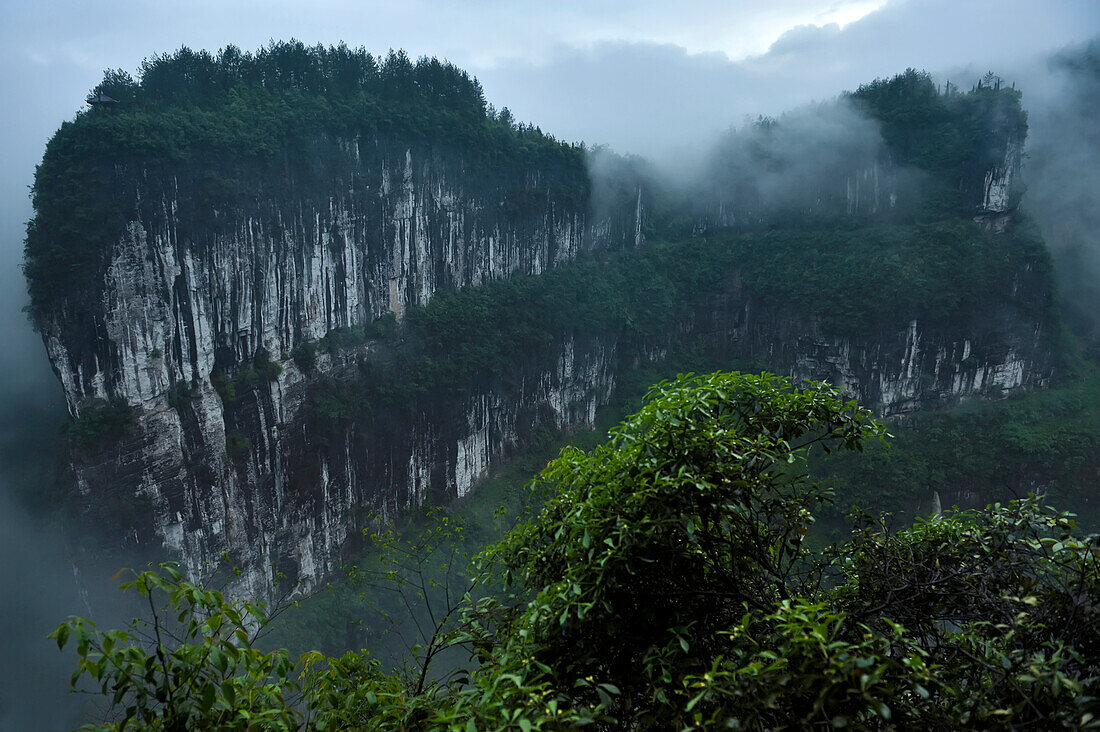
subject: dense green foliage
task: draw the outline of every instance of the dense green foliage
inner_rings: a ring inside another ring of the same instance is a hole
[[[906,514],[919,505],[926,512],[930,510],[933,494],[939,492],[944,508],[958,502],[984,501],[1041,492],[1056,505],[1072,506],[1092,526],[1100,527],[1100,506],[1096,494],[1100,432],[1100,378],[1093,367],[1051,389],[997,402],[972,402],[952,409],[923,412],[907,417],[905,426],[895,429],[891,446],[871,445],[860,457],[838,455],[813,461],[815,472],[827,476],[846,508],[851,505]]]
[[[182,181],[181,218],[200,225],[216,226],[215,211],[239,205],[260,179],[288,185],[322,175],[332,151],[320,143],[326,138],[394,140],[463,157],[469,179],[520,177],[506,204],[524,206],[523,172],[534,167],[547,177],[563,171],[558,193],[583,208],[587,192],[583,149],[558,142],[531,125],[518,125],[504,109],[499,114],[487,108],[479,82],[455,67],[431,57],[412,62],[402,51],[378,59],[360,48],[312,46],[293,41],[272,44],[251,54],[230,45],[216,55],[184,49],[145,60],[138,81],[121,71],[108,71],[96,90],[120,101],[111,109],[92,109],[63,124],[48,144],[33,187],[34,218],[28,226],[25,268],[34,309],[39,312],[82,291],[133,213],[135,204],[157,207],[157,186],[172,188]],[[299,197],[329,195],[306,185],[296,192]]]
[[[879,79],[861,86],[847,97],[861,109],[880,122],[883,138],[898,163],[913,166],[942,175],[950,187],[970,191],[982,183],[973,176],[984,177],[984,171],[1004,161],[1006,145],[1011,141],[1021,145],[1027,134],[1027,115],[1020,105],[1021,93],[1013,87],[1003,86],[1000,79],[990,74],[965,94],[948,82],[941,91],[928,73],[910,69],[890,79]]]
[[[711,371],[721,368],[758,368],[754,362],[731,362],[730,357],[710,355],[696,344],[673,348],[663,361],[620,373],[606,405],[598,409],[591,427],[568,426],[559,431],[545,426],[524,437],[521,447],[494,465],[472,494],[447,505],[441,512],[451,523],[452,547],[461,555],[474,556],[490,544],[500,541],[518,522],[535,516],[547,498],[544,491],[531,491],[530,481],[566,447],[591,450],[607,439],[608,432],[638,408],[652,385],[681,373]],[[407,659],[410,644],[403,639],[418,634],[416,623],[401,614],[399,600],[363,578],[383,560],[369,529],[364,532],[365,545],[350,542],[348,564],[317,591],[282,612],[265,637],[265,648],[286,647],[297,653],[315,649],[338,656],[350,648],[368,647],[386,670],[400,670]],[[432,508],[426,514],[412,510],[396,520],[396,533],[386,535],[400,537],[402,541],[420,543],[424,534],[436,531],[436,521],[427,519],[438,512]],[[437,665],[437,670],[448,670],[448,659]],[[434,580],[444,582],[443,572],[436,572]]]
[[[282,371],[282,366],[271,359],[270,354],[264,349],[259,349],[252,360],[236,365],[226,365],[215,369],[211,376],[211,382],[225,405],[232,405],[241,395],[254,391],[264,383],[276,380]],[[183,393],[182,389],[189,389],[180,386],[174,398],[180,399]]]
[[[134,419],[133,408],[121,397],[115,397],[109,400],[97,399],[86,405],[80,411],[79,416],[66,426],[66,432],[70,445],[79,450],[93,450],[116,441],[125,435],[132,434],[134,427]]]
[[[398,331],[390,321],[369,328],[334,332],[321,343],[301,345],[293,355],[300,368],[311,368],[317,352],[357,344],[364,338],[380,338],[391,346],[384,357],[363,363],[356,384],[316,383],[310,395],[311,432],[320,438],[381,406],[400,409],[429,394],[438,400],[463,394],[474,377],[487,374],[507,375],[517,369],[517,360],[536,357],[567,334],[592,335],[617,334],[628,353],[631,347],[646,344],[689,346],[675,341],[680,326],[718,297],[744,297],[786,316],[816,320],[827,333],[853,337],[902,328],[914,317],[939,328],[967,322],[979,310],[1002,302],[1043,323],[1050,317],[1049,257],[1026,221],[995,237],[974,223],[958,220],[907,226],[784,230],[651,243],[642,249],[569,263],[537,277],[519,277],[436,295],[429,304],[410,310],[406,324]],[[1025,270],[1032,278],[1021,297],[1008,296]]]
[[[293,726],[296,716],[284,691],[292,686],[295,665],[284,650],[265,654],[251,647],[258,629],[265,626],[269,618],[262,604],[228,600],[220,593],[184,580],[176,567],[162,564],[159,570],[137,573],[119,589],[137,594],[149,607],[149,618],[135,619],[129,630],[99,631],[92,622],[77,618],[58,627],[51,635],[60,649],[71,641],[82,660],[72,682],[85,675],[121,712],[116,728],[167,729],[196,729],[200,720],[202,728],[243,729],[250,724],[267,729]]]
[[[54,632],[59,645],[75,639],[81,661],[73,682],[86,677],[111,698],[120,717],[154,726],[245,728],[251,722],[269,728],[468,729],[569,729],[585,723],[608,729],[911,727],[966,729],[1096,726],[1100,680],[1100,545],[1096,536],[1080,536],[1071,516],[1043,508],[1034,500],[936,518],[895,533],[878,521],[860,517],[842,544],[822,549],[804,540],[829,493],[802,475],[806,450],[858,448],[882,432],[866,412],[822,384],[794,391],[786,380],[766,375],[712,374],[657,385],[645,406],[593,451],[566,450],[541,473],[535,485],[554,494],[542,513],[487,550],[479,561],[479,591],[465,593],[460,622],[435,640],[471,649],[469,672],[443,679],[388,675],[364,652],[326,659],[309,652],[293,671],[285,653],[256,651],[243,620],[245,613],[262,622],[264,614],[183,581],[177,574],[144,573],[128,586],[148,596],[166,592],[165,612],[152,616],[152,637],[97,629],[87,621],[74,618]],[[157,634],[159,616],[177,618],[185,631],[177,638]]]
[[[597,411],[593,428],[558,431],[545,427],[526,437],[520,450],[495,466],[472,495],[448,505],[443,511],[429,510],[425,516],[415,510],[399,518],[393,528],[368,529],[364,531],[365,546],[349,546],[349,564],[320,589],[285,610],[264,638],[265,648],[286,647],[297,653],[316,648],[329,655],[340,655],[350,648],[368,647],[386,670],[401,670],[409,658],[410,638],[419,638],[423,617],[409,617],[402,598],[388,591],[374,580],[393,551],[379,552],[379,536],[392,543],[434,547],[433,553],[471,557],[499,539],[518,521],[536,514],[547,496],[527,488],[531,479],[567,446],[590,450],[605,440],[609,430],[636,409],[651,385],[679,372],[729,366],[728,359],[707,359],[694,352],[677,352],[660,365],[621,374],[608,406]],[[431,564],[431,581],[445,584],[453,562]],[[441,532],[441,516],[449,521],[445,545],[436,539]],[[436,670],[449,668],[446,659]]]
[[[1044,322],[1050,318],[1052,299],[1049,255],[1035,229],[1025,222],[1002,235],[991,235],[969,221],[947,220],[932,224],[852,229],[775,231],[740,238],[738,247],[745,286],[764,301],[791,314],[818,318],[826,331],[847,335],[866,333],[875,328],[894,328],[912,317],[934,326],[947,328],[968,322],[973,313],[1004,298],[1021,272],[1030,272],[1027,299],[1017,298],[1014,303],[1023,314]]]

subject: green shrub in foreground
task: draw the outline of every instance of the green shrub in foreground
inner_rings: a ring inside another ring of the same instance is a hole
[[[776,728],[1078,728],[1100,725],[1100,542],[1078,533],[1072,516],[1043,507],[1034,499],[936,518],[895,533],[873,517],[857,517],[847,540],[824,550],[804,540],[829,492],[802,475],[802,459],[809,449],[857,450],[883,432],[866,411],[822,383],[797,391],[782,377],[719,373],[664,382],[653,389],[644,408],[613,431],[609,442],[588,452],[568,448],[537,477],[535,486],[554,495],[540,515],[487,549],[477,561],[479,583],[460,600],[461,621],[433,640],[470,651],[465,672],[414,686],[383,671],[364,651],[333,659],[307,653],[294,669],[283,652],[264,655],[253,649],[241,608],[262,626],[263,613],[205,591],[173,574],[144,573],[128,586],[150,596],[164,592],[168,615],[194,630],[175,640],[98,631],[87,620],[73,619],[53,633],[60,646],[75,637],[80,661],[73,683],[85,675],[111,697],[121,721],[166,727],[365,729],[572,729],[582,725],[611,729]],[[225,661],[225,628],[231,629],[236,661]]]

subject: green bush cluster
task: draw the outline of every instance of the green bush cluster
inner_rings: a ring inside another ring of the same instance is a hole
[[[282,366],[278,363],[272,360],[269,352],[266,349],[262,348],[257,351],[254,357],[251,368],[255,371],[258,381],[275,381],[282,372]]]
[[[194,395],[194,392],[189,382],[185,381],[178,381],[173,384],[168,393],[167,398],[169,405],[179,411],[189,406],[190,402]]]
[[[881,221],[932,221],[948,216],[969,217],[984,211],[987,173],[1018,162],[1027,133],[1027,116],[1020,103],[1021,93],[990,74],[966,94],[950,83],[941,90],[927,73],[911,69],[892,78],[875,80],[833,102],[804,107],[776,118],[764,117],[724,135],[709,156],[705,173],[692,191],[659,215],[664,224],[688,232],[699,221],[742,229],[841,222],[863,217]],[[874,197],[879,198],[879,175],[891,201],[879,200],[876,208],[865,206],[868,191],[854,200],[848,187],[857,175],[875,174]],[[1009,206],[1014,209],[1023,191],[1017,176],[1010,178]],[[684,211],[696,213],[697,222],[681,221]]]
[[[211,383],[225,405],[232,405],[242,395],[254,391],[263,384],[277,380],[282,371],[282,366],[271,359],[270,355],[266,350],[261,348],[256,353],[252,360],[243,363],[232,369],[226,368],[216,368],[211,375]]]
[[[353,391],[349,393],[348,389],[333,381],[326,380],[315,384],[310,388],[306,403],[307,433],[315,443],[324,444],[333,438],[354,419],[368,416],[371,412],[371,404],[365,393]]]
[[[806,477],[803,462],[808,450],[858,451],[884,434],[868,413],[823,383],[795,390],[788,380],[764,374],[719,373],[681,378],[655,386],[641,410],[612,431],[609,442],[590,451],[566,449],[539,474],[534,487],[551,495],[543,511],[485,550],[471,570],[476,582],[454,596],[450,584],[426,580],[413,586],[418,603],[437,592],[443,615],[428,615],[428,646],[414,652],[410,673],[388,673],[364,651],[328,658],[311,651],[294,664],[286,651],[258,652],[247,616],[264,626],[266,613],[191,584],[171,568],[141,574],[124,587],[149,598],[155,614],[131,631],[102,631],[84,619],[71,619],[51,634],[61,647],[74,641],[80,661],[72,683],[85,679],[111,700],[116,724],[332,729],[561,730],[590,726],[594,729],[918,728],[945,729],[1091,728],[1100,725],[1100,538],[1081,534],[1072,516],[1042,506],[1034,499],[939,517],[896,532],[871,516],[855,516],[843,541],[826,547],[806,539],[830,492]],[[378,576],[397,588],[438,554],[438,547],[411,543],[394,554],[394,573]],[[463,651],[467,661],[450,676],[431,673],[435,648]],[[171,633],[158,633],[160,618],[177,618]]]
[[[226,438],[226,448],[228,456],[233,460],[239,460],[247,457],[251,450],[251,442],[236,429],[228,429],[225,434]]]
[[[229,378],[226,372],[221,370],[215,370],[211,377],[211,383],[224,404],[231,404],[235,402],[237,397],[235,381]]]
[[[745,235],[732,241],[746,286],[763,301],[792,314],[817,318],[828,333],[853,336],[883,327],[895,327],[913,317],[942,328],[967,322],[980,307],[1008,300],[1022,314],[1040,321],[1053,322],[1052,264],[1041,237],[1030,222],[1022,219],[1005,234],[993,235],[971,221],[947,219],[936,223],[847,229],[777,231]],[[1016,281],[1028,272],[1027,286],[1016,296]]]
[[[134,433],[135,425],[134,409],[123,397],[115,396],[108,400],[96,399],[81,408],[77,417],[67,425],[67,436],[70,445],[79,450],[96,450]]]
[[[319,352],[335,353],[361,345],[369,339],[382,340],[391,339],[397,335],[398,329],[395,315],[391,311],[367,325],[342,327],[330,330],[318,341],[306,340],[300,341],[292,350],[290,355],[299,369],[306,373],[312,372]]]
[[[295,363],[302,372],[307,374],[311,373],[316,364],[317,352],[317,346],[315,342],[311,341],[301,341],[292,350],[290,355]]]

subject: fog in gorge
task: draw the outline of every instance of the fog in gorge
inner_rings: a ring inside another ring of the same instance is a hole
[[[1100,351],[1100,128],[1095,121],[1100,118],[1100,39],[1086,45],[1070,47],[1050,57],[1042,70],[1021,70],[1021,86],[1031,89],[1030,139],[1026,178],[1029,188],[1022,205],[1039,223],[1056,264],[1064,313],[1070,326],[1086,338],[1093,353]]]
[[[774,8],[731,15],[726,3],[633,3],[610,10],[572,9],[555,16],[552,4],[520,9],[508,3],[487,2],[460,14],[426,1],[399,10],[375,3],[323,2],[308,9],[292,3],[200,3],[190,12],[117,1],[92,5],[70,1],[4,5],[0,12],[0,90],[7,101],[0,113],[0,384],[0,584],[6,589],[0,604],[0,729],[60,728],[73,723],[77,702],[65,694],[73,656],[60,654],[44,636],[69,613],[118,619],[107,566],[82,574],[75,559],[83,538],[67,534],[56,506],[62,426],[67,418],[60,386],[22,308],[28,303],[20,267],[25,223],[32,214],[28,190],[46,142],[60,123],[73,117],[106,68],[137,70],[143,57],[187,45],[214,50],[231,42],[247,50],[275,38],[365,46],[375,54],[403,46],[412,54],[442,55],[481,79],[488,101],[555,136],[644,157],[645,176],[680,193],[692,191],[714,160],[714,148],[732,128],[751,131],[759,114],[786,119],[776,152],[789,157],[782,173],[755,170],[743,146],[726,144],[724,164],[744,170],[752,190],[779,198],[825,166],[852,155],[873,155],[878,141],[872,124],[833,100],[844,90],[915,67],[967,89],[989,69],[1022,89],[1030,125],[1024,206],[1038,221],[1054,254],[1071,323],[1095,338],[1100,301],[1100,142],[1095,119],[1100,107],[1099,49],[1100,6],[1091,0],[1060,3],[919,1],[758,3]],[[610,163],[596,177],[618,176]]]
[[[30,213],[29,203],[21,199],[12,207],[10,199],[3,204],[0,279],[0,364],[4,377],[0,382],[0,581],[4,589],[0,602],[0,663],[5,671],[0,676],[0,729],[60,728],[72,722],[74,705],[65,692],[70,660],[50,651],[44,636],[68,613],[86,613],[65,538],[56,522],[44,519],[36,491],[49,491],[54,483],[60,428],[66,413],[59,386],[43,354],[41,340],[31,330],[22,309],[27,301],[18,257],[12,255],[21,249],[21,226]]]

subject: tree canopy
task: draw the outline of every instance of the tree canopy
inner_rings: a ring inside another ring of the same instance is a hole
[[[981,202],[986,171],[1003,163],[1010,144],[1021,148],[1028,131],[1027,114],[1021,105],[1021,92],[990,72],[967,92],[962,92],[949,81],[939,88],[928,73],[911,68],[889,79],[878,79],[860,86],[847,97],[857,108],[879,122],[883,139],[897,163],[918,167],[938,177],[947,190],[941,191],[942,204],[954,205],[967,214],[974,205]]]
[[[856,450],[885,434],[869,413],[824,383],[795,388],[780,376],[720,373],[680,378],[654,386],[643,408],[611,433],[609,442],[588,452],[567,448],[534,481],[552,496],[543,510],[476,559],[474,586],[438,626],[432,642],[468,649],[469,662],[452,675],[410,685],[362,652],[331,659],[307,653],[296,666],[281,652],[255,652],[249,627],[265,622],[264,610],[204,590],[171,571],[142,573],[127,587],[149,597],[165,592],[167,609],[154,617],[178,620],[184,632],[170,641],[156,618],[142,626],[152,637],[98,630],[88,621],[73,618],[52,635],[61,646],[74,639],[80,659],[73,683],[86,676],[115,703],[120,728],[134,723],[164,728],[476,729],[568,729],[587,724],[606,729],[885,728],[1087,727],[1100,725],[1100,540],[1078,532],[1073,516],[1045,507],[1036,499],[929,518],[896,532],[883,519],[857,515],[844,541],[826,547],[813,531],[815,512],[830,499],[829,490],[805,476],[803,458],[810,450]]]

